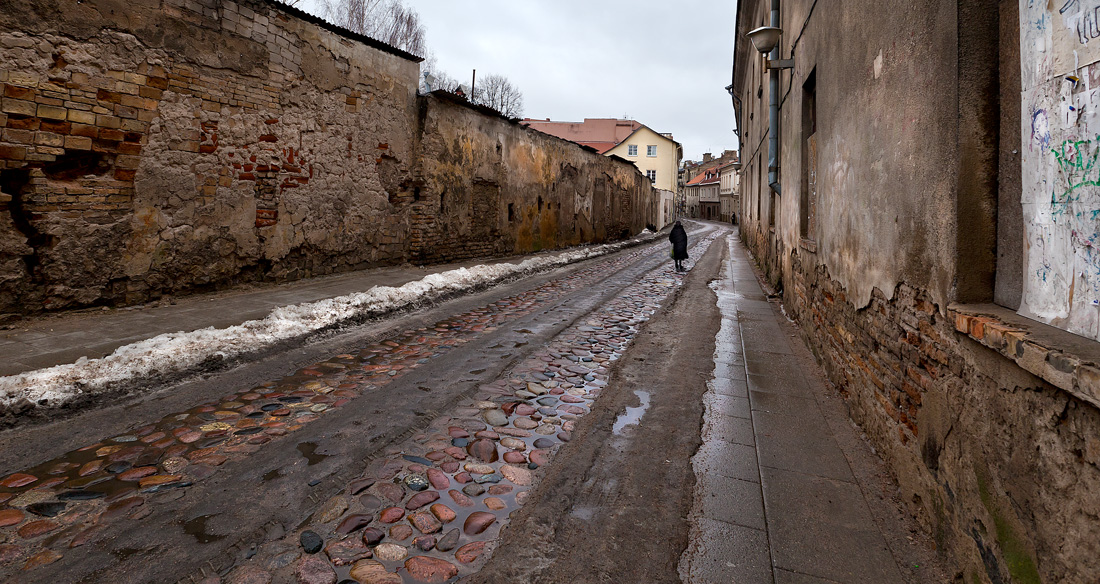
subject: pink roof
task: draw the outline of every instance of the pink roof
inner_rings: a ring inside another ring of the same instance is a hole
[[[605,153],[616,146],[618,144],[611,142],[598,142],[582,141],[577,143],[583,146],[591,147],[601,154]]]
[[[522,123],[536,130],[597,149],[600,153],[604,153],[627,138],[644,125],[634,120],[604,119],[587,118],[582,122],[559,122],[547,120],[539,120],[527,118]]]

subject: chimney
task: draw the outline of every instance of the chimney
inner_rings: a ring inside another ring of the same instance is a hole
[[[709,153],[704,153],[703,158],[703,163],[707,163],[712,162],[713,158],[712,154],[708,152]]]

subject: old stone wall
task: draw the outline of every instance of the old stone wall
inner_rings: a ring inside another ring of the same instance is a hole
[[[448,261],[492,254],[517,253],[617,239],[638,233],[657,216],[657,193],[632,164],[588,152],[577,145],[485,113],[440,93],[424,102],[420,120],[418,177],[424,186],[414,189],[412,200],[411,255],[416,262]]]
[[[955,556],[967,581],[1000,582],[1090,582],[1100,566],[1100,409],[1020,368],[957,330],[953,315],[931,301],[930,295],[908,284],[900,284],[889,298],[876,288],[868,307],[856,309],[843,287],[821,267],[806,269],[797,258],[795,274],[789,281],[785,304],[798,320],[807,343],[850,406],[851,415],[878,448],[898,476],[902,499],[935,536],[941,548]]]
[[[903,499],[958,566],[961,582],[1092,582],[1100,571],[1100,411],[1092,377],[1100,347],[1087,339],[1062,339],[1040,351],[1036,340],[1014,330],[1014,341],[998,344],[983,338],[986,328],[972,326],[966,303],[992,302],[996,282],[1019,282],[1019,261],[1000,260],[1014,248],[996,242],[1016,241],[1016,249],[1037,243],[998,218],[998,211],[1020,203],[1020,132],[1020,95],[997,87],[1019,87],[1020,69],[1011,57],[1020,53],[1020,28],[1022,3],[1015,0],[921,1],[902,14],[881,3],[859,0],[834,6],[805,0],[782,0],[781,19],[783,58],[794,58],[794,69],[782,73],[779,156],[781,193],[772,193],[767,184],[768,79],[759,54],[738,39],[735,88],[744,106],[741,235],[771,285],[781,284],[785,309],[800,325],[805,339],[848,404],[852,416],[893,470]],[[740,35],[766,22],[771,2],[755,0],[739,6]],[[1013,329],[988,320],[997,335]],[[1033,321],[1021,328],[1039,332],[1045,325]],[[989,311],[1015,311],[989,304]]]
[[[86,306],[129,304],[260,280],[279,281],[407,261],[436,261],[526,251],[618,237],[641,230],[651,190],[642,176],[630,176],[623,165],[560,141],[550,141],[482,111],[416,95],[419,58],[327,25],[284,5],[257,0],[0,0],[0,316]],[[602,215],[583,215],[587,231],[558,218],[612,196],[628,200]],[[576,199],[565,208],[546,178],[577,169]],[[538,197],[553,204],[553,214],[542,209]]]

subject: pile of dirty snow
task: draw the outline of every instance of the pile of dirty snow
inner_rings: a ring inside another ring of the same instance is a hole
[[[366,291],[314,302],[277,308],[264,318],[221,329],[208,328],[186,332],[167,333],[119,348],[108,356],[97,359],[80,358],[77,362],[0,378],[0,409],[22,410],[35,405],[55,407],[80,396],[106,392],[145,378],[188,371],[212,359],[228,359],[257,352],[281,342],[303,337],[323,329],[362,317],[375,316],[448,295],[494,284],[511,277],[541,271],[609,253],[640,242],[636,240],[582,248],[530,258],[518,263],[506,263],[460,268],[430,275],[399,287],[378,286]]]

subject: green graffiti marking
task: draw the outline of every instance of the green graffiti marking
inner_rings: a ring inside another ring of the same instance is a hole
[[[1094,140],[1066,140],[1052,150],[1060,171],[1065,180],[1066,189],[1060,194],[1052,190],[1051,203],[1051,211],[1056,219],[1067,212],[1072,204],[1081,200],[1074,192],[1084,187],[1100,186],[1100,143],[1100,135]],[[1092,211],[1091,215],[1094,220],[1097,212]],[[1082,213],[1076,213],[1079,218]]]
[[[1100,186],[1100,166],[1097,165],[1097,161],[1100,156],[1100,148],[1096,147],[1093,140],[1066,140],[1057,148],[1053,152],[1060,169],[1067,179],[1068,187],[1067,194],[1081,187],[1088,186]]]

